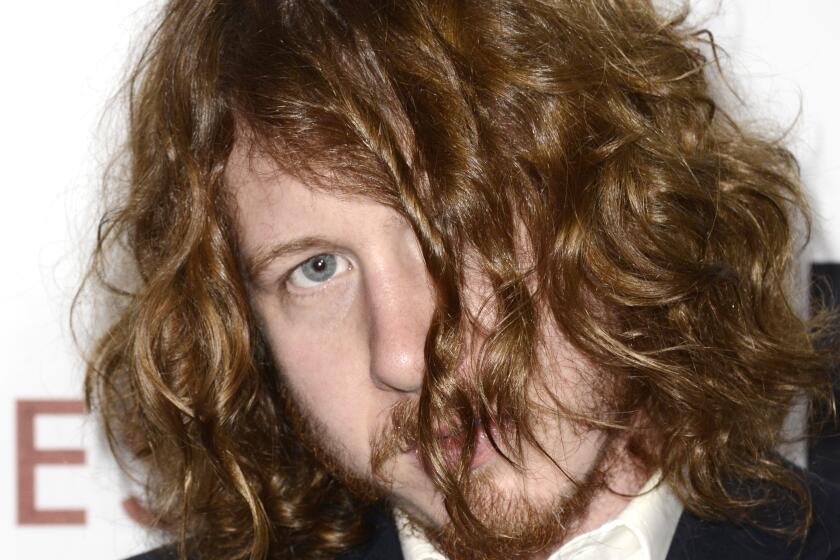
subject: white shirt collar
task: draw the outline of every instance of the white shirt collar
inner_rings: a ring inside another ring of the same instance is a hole
[[[658,472],[643,486],[638,496],[632,499],[619,515],[598,528],[574,538],[549,556],[549,560],[664,560],[671,543],[683,507],[665,483],[657,485],[661,477]],[[396,516],[402,551],[405,560],[447,560],[445,556],[435,549],[416,529],[412,528],[404,515],[397,511]]]

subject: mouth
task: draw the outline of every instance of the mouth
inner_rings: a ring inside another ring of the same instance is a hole
[[[480,421],[474,426],[474,447],[469,468],[473,470],[485,464],[495,450],[487,432],[493,432],[493,438],[498,441],[495,425],[490,425],[486,430]],[[462,434],[450,429],[437,431],[437,440],[445,460],[450,467],[454,467],[460,462],[462,451],[466,442]],[[402,449],[403,453],[408,454],[413,457],[414,461],[422,466],[423,462],[415,441],[411,441]]]

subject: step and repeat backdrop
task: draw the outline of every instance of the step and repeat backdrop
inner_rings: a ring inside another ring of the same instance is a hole
[[[0,396],[0,539],[10,557],[109,560],[128,556],[155,545],[155,536],[148,533],[131,482],[122,478],[92,420],[86,417],[81,399],[82,363],[70,331],[68,311],[95,232],[96,195],[104,168],[120,139],[120,107],[114,97],[129,60],[138,51],[159,1],[95,0],[52,2],[13,2],[0,7],[0,61],[4,81],[0,93],[0,140],[3,182],[0,222],[3,268],[0,278]],[[840,107],[836,102],[840,79],[836,70],[840,44],[836,28],[840,7],[832,0],[797,2],[790,0],[705,0],[696,3],[700,17],[729,55],[725,64],[752,118],[791,125],[790,144],[801,162],[804,179],[810,190],[818,226],[801,264],[803,280],[816,273],[837,282],[840,272]],[[803,310],[808,308],[807,290],[803,286]]]

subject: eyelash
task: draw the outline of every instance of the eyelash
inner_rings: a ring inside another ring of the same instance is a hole
[[[306,258],[293,267],[283,276],[282,281],[284,292],[294,297],[303,298],[315,295],[332,283],[333,280],[354,269],[353,264],[348,258],[336,253],[317,253]],[[329,257],[327,256],[336,258],[339,263],[334,274],[324,281],[308,287],[294,286],[292,282],[292,278],[295,273],[301,270],[303,266],[310,262],[317,257]]]

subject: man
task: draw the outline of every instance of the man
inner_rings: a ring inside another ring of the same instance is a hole
[[[790,466],[774,453],[786,413],[797,399],[827,400],[829,353],[815,349],[820,330],[792,312],[789,281],[794,225],[805,209],[793,158],[776,143],[737,127],[715,104],[706,82],[707,62],[681,15],[665,18],[646,1],[250,1],[174,0],[169,3],[131,83],[127,189],[104,221],[94,269],[125,302],[94,353],[87,379],[88,399],[100,410],[111,443],[139,459],[148,478],[147,509],[176,542],[149,557],[246,558],[828,558],[840,554],[840,495],[835,487]],[[125,247],[136,276],[129,288],[115,285],[112,253]]]

